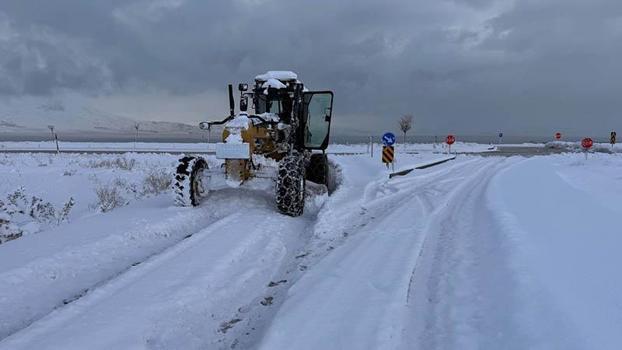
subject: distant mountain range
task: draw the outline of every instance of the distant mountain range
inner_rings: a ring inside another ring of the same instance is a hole
[[[0,100],[0,133],[36,134],[42,132],[49,132],[48,126],[53,125],[56,130],[71,133],[86,132],[90,133],[131,134],[135,133],[135,126],[138,122],[140,134],[176,134],[180,135],[200,132],[197,126],[176,122],[150,121],[138,121],[129,117],[112,114],[95,108],[86,104],[74,101],[67,103],[67,101],[51,100],[47,101],[39,98],[28,98],[23,98],[7,100]]]

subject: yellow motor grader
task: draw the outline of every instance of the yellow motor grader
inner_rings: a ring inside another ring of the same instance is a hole
[[[222,141],[216,144],[216,163],[209,167],[207,159],[196,156],[185,156],[181,158],[176,170],[174,185],[176,204],[184,206],[198,206],[211,190],[241,186],[257,177],[267,177],[275,180],[275,192],[276,206],[281,213],[296,217],[303,213],[307,180],[330,188],[330,168],[325,152],[328,145],[332,113],[333,95],[332,91],[308,91],[295,73],[287,71],[270,71],[255,77],[252,89],[245,83],[239,84],[240,100],[239,112],[235,114],[235,105],[232,85],[228,85],[230,113],[224,120],[199,123],[199,128],[209,130],[216,125],[224,127]],[[250,102],[255,113],[248,113]]]

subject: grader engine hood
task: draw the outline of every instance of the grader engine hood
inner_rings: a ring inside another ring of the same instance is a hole
[[[251,150],[248,136],[245,141],[244,135],[251,125],[251,122],[246,113],[241,113],[225,124],[225,129],[223,133],[223,142],[216,144],[216,158],[221,159],[250,159]]]

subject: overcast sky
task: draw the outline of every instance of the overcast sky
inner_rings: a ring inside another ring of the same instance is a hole
[[[381,1],[359,0],[235,0],[219,1],[197,0],[36,0],[1,0],[0,5],[0,98],[30,95],[49,97],[70,93],[86,94],[101,108],[137,118],[195,122],[208,115],[220,116],[228,109],[224,91],[228,82],[250,81],[258,73],[271,69],[294,70],[310,89],[332,89],[335,93],[335,124],[342,131],[367,131],[386,128],[407,112],[415,115],[416,132],[431,134],[447,131],[480,135],[501,130],[509,134],[549,134],[558,129],[573,134],[600,133],[622,128],[622,0],[389,0]]]

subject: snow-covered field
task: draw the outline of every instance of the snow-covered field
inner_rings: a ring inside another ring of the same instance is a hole
[[[60,151],[69,151],[74,152],[78,151],[91,152],[176,152],[215,152],[215,143],[183,143],[131,142],[67,142],[59,141],[59,147]],[[5,141],[0,143],[0,151],[56,151],[56,147],[55,143],[50,141],[32,142],[17,142]],[[397,151],[406,152],[447,152],[446,144],[399,144],[395,146]],[[330,144],[327,151],[329,153],[371,153],[372,150],[370,144]],[[471,153],[484,152],[492,150],[494,146],[474,143],[458,142],[452,146],[451,151],[461,153]],[[382,145],[378,143],[373,145],[373,151],[377,153],[381,150]]]
[[[214,191],[200,208],[175,208],[167,183],[178,156],[165,154],[44,154],[0,153],[0,198],[5,230],[22,231],[22,236],[0,245],[0,349],[414,349],[617,349],[622,347],[622,280],[616,270],[622,263],[620,225],[616,222],[622,190],[622,157],[616,154],[564,154],[526,158],[459,155],[456,160],[388,180],[388,172],[377,157],[367,155],[366,145],[333,145],[331,151],[344,154],[329,156],[339,169],[339,186],[331,196],[309,193],[304,215],[295,219],[277,214],[270,186]],[[396,170],[439,158],[432,145],[414,145],[398,151]],[[488,145],[464,145],[463,150],[486,150]]]
[[[583,151],[581,146],[581,142],[555,141],[545,143],[545,147],[553,149],[558,149],[563,150],[568,152],[572,152]],[[589,150],[594,151],[601,152],[618,153],[622,152],[622,145],[618,143],[612,145],[608,143],[594,143],[592,148]]]

